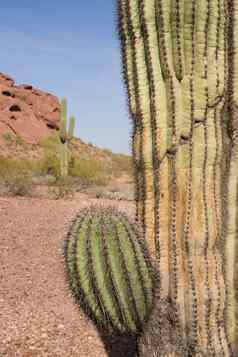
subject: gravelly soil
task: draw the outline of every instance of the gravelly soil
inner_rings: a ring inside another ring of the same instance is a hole
[[[96,328],[84,315],[74,303],[65,279],[63,249],[64,235],[70,220],[79,209],[92,203],[117,206],[133,215],[134,208],[132,203],[95,200],[89,200],[86,195],[81,195],[75,200],[61,200],[0,198],[0,357],[41,357],[45,356],[54,357],[103,357],[108,355],[101,340]]]

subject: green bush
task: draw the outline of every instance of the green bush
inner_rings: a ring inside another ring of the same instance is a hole
[[[55,200],[56,199],[72,199],[74,196],[74,191],[73,186],[72,179],[68,178],[65,178],[57,177],[55,184],[50,188],[50,193],[52,193]]]
[[[53,135],[41,140],[39,144],[40,146],[43,150],[43,158],[40,160],[39,165],[39,169],[40,173],[45,174],[50,174],[56,177],[60,176],[60,164],[58,155],[59,151],[59,138],[57,134],[53,134]]]
[[[0,157],[0,178],[5,178],[13,176],[25,175],[33,172],[37,170],[37,162],[36,162],[32,160],[12,159],[8,158]]]
[[[23,148],[26,144],[23,138],[18,135],[15,137],[15,142],[17,146],[23,146]]]
[[[43,139],[39,142],[40,147],[47,152],[53,153],[58,152],[59,137],[57,133],[54,133],[54,134],[47,137]]]
[[[14,196],[27,197],[32,197],[33,187],[30,177],[25,175],[19,175],[17,176],[8,177],[5,183],[6,186],[9,194]]]
[[[38,167],[39,173],[43,174],[44,175],[49,174],[54,176],[57,177],[60,175],[60,164],[58,159],[57,156],[49,153],[43,157],[44,158],[39,161],[39,165]]]
[[[119,176],[123,173],[127,173],[128,175],[132,175],[133,170],[132,159],[131,157],[123,154],[113,154],[112,157],[112,167],[113,175],[115,176]]]
[[[83,159],[74,158],[74,162],[72,167],[70,164],[69,171],[70,176],[75,177],[80,177],[82,180],[87,182],[91,184],[104,185],[108,183],[109,179],[103,162],[91,158]]]
[[[3,133],[2,136],[4,140],[8,143],[12,143],[14,140],[12,134],[8,132],[9,133]]]

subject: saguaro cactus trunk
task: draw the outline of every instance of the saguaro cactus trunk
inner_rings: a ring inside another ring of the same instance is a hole
[[[71,116],[69,122],[69,127],[67,130],[67,102],[65,98],[61,100],[61,105],[60,126],[59,136],[60,142],[60,151],[59,155],[60,159],[60,173],[62,178],[66,178],[68,176],[69,158],[69,144],[72,139],[74,134],[75,120],[74,116]]]
[[[238,297],[238,209],[238,39],[237,35],[238,31],[238,0],[228,0],[228,18],[229,18],[227,39],[228,57],[228,66],[227,103],[226,117],[227,121],[228,139],[226,145],[226,162],[225,170],[228,174],[225,182],[227,189],[224,214],[225,238],[225,273],[227,292],[226,315],[227,328],[229,341],[234,355],[238,355]]]
[[[178,326],[189,356],[231,356],[230,344],[234,344],[236,331],[234,281],[236,240],[237,236],[237,173],[238,167],[235,120],[238,111],[237,102],[238,93],[234,85],[238,68],[238,54],[236,48],[235,30],[238,26],[238,0],[118,0],[118,13],[123,69],[133,127],[132,145],[135,170],[137,218],[143,224],[145,237],[152,253],[157,257],[160,279],[157,295],[157,314],[163,310],[168,319],[172,308],[175,327]],[[155,356],[181,356],[171,325],[169,334],[162,320],[157,319],[158,344]]]

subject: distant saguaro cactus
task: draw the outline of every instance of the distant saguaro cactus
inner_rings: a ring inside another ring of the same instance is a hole
[[[71,139],[73,138],[75,125],[75,120],[74,116],[70,116],[69,128],[67,131],[67,103],[66,99],[62,99],[61,104],[60,126],[59,136],[60,140],[60,169],[61,177],[67,177],[68,175],[68,166],[69,158],[68,145]]]
[[[68,279],[74,296],[86,313],[96,322],[98,326],[109,331],[136,333],[141,329],[143,323],[147,318],[152,306],[153,294],[151,266],[146,254],[146,250],[135,228],[125,215],[110,208],[102,208],[90,207],[80,211],[72,224],[67,237],[65,247],[65,256]]]
[[[231,356],[232,352],[238,355],[237,297],[235,292],[238,246],[238,143],[238,0],[118,0],[118,22],[124,77],[128,95],[128,103],[133,125],[132,145],[135,171],[137,218],[143,227],[145,237],[151,252],[156,258],[160,276],[155,313],[163,312],[169,318],[172,309],[174,325],[180,328],[187,351],[183,356]],[[151,333],[156,323],[157,343],[153,351],[149,345],[142,347],[145,356],[180,356],[181,352],[173,335],[173,325],[163,324],[163,320],[153,315],[150,323]],[[144,344],[153,340],[145,339]]]

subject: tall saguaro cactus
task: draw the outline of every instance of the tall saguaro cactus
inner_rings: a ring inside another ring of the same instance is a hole
[[[227,104],[227,109],[226,116],[229,139],[227,143],[226,162],[225,170],[229,173],[226,181],[227,191],[225,206],[225,251],[226,265],[225,274],[227,290],[226,319],[228,331],[228,337],[235,355],[238,355],[238,262],[238,175],[238,39],[237,35],[238,31],[238,2],[235,0],[228,0],[228,15],[229,19],[227,37],[228,63]]]
[[[61,177],[67,177],[68,175],[68,155],[69,157],[68,148],[68,144],[73,137],[74,133],[75,121],[75,119],[72,115],[70,118],[69,128],[67,131],[67,103],[66,99],[62,99],[61,104],[60,128],[59,136],[60,138],[60,167]]]
[[[118,0],[119,29],[124,77],[128,95],[128,103],[133,125],[132,144],[135,172],[137,211],[137,218],[143,224],[145,237],[152,253],[156,256],[160,276],[155,313],[160,313],[162,304],[168,312],[173,309],[174,324],[180,328],[189,356],[230,356],[238,343],[237,334],[236,298],[234,289],[237,247],[237,198],[238,154],[237,150],[238,110],[238,91],[235,87],[238,73],[238,35],[238,0]],[[173,338],[173,328],[168,332],[163,323],[157,318],[158,342],[156,356],[178,356],[180,352]]]

